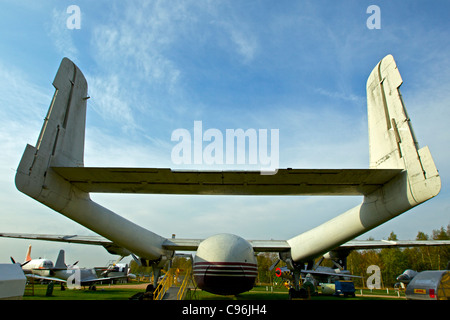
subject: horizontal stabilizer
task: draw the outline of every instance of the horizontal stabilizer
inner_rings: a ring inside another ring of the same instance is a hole
[[[164,168],[103,168],[81,167],[52,167],[54,171],[74,186],[85,192],[118,193],[182,194],[225,195],[367,195],[381,187],[400,173],[402,169],[280,169],[275,175],[261,175],[259,171],[176,171]]]

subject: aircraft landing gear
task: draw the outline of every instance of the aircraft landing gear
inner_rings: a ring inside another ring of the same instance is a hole
[[[315,289],[314,284],[308,281],[303,284],[302,286],[300,285],[301,273],[302,270],[300,265],[295,264],[289,257],[282,257],[287,264],[289,269],[292,270],[294,278],[294,286],[289,289],[289,300],[297,300],[295,299],[302,300],[309,299],[311,295],[315,293]],[[313,265],[309,261],[308,266]]]
[[[150,261],[143,259],[138,259],[133,255],[134,260],[141,266],[151,266],[153,270],[153,283],[147,285],[145,292],[140,294],[139,297],[133,297],[133,299],[137,299],[152,300],[156,289],[158,286],[158,282],[161,272],[161,270],[168,261],[167,257],[166,256],[162,256],[160,260],[154,261]]]

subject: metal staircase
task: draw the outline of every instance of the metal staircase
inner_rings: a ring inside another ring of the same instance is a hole
[[[191,267],[187,269],[183,279],[180,284],[178,280],[179,274],[179,269],[175,268],[172,268],[167,272],[162,280],[157,287],[154,292],[153,300],[183,300],[186,294],[189,284],[192,286],[194,282],[192,276],[192,269]]]

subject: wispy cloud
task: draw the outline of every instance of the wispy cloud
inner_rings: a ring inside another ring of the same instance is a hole
[[[121,9],[125,11],[114,12],[114,17],[107,23],[97,25],[93,32],[92,44],[97,52],[96,59],[123,72],[132,72],[137,81],[166,86],[168,90],[172,89],[178,80],[179,72],[175,64],[168,56],[164,54],[164,50],[174,41],[176,36],[173,24],[179,24],[183,17],[179,6],[165,5],[161,2],[157,2],[152,5],[147,4],[141,5],[134,3],[128,4]]]
[[[120,126],[124,133],[136,128],[137,125],[135,121],[132,109],[129,104],[129,98],[127,97],[126,90],[123,86],[117,75],[108,75],[101,77],[92,77],[90,80],[90,87],[89,92],[92,99],[90,100],[89,104],[93,106],[94,110],[99,114],[108,122],[112,121]]]
[[[76,45],[73,39],[73,32],[67,28],[67,20],[68,16],[66,10],[66,8],[62,9],[58,9],[54,8],[52,11],[51,21],[49,21],[48,29],[49,37],[51,37],[57,52],[63,56],[70,57],[72,59],[76,59],[79,53]]]
[[[366,98],[365,97],[361,97],[353,93],[338,92],[332,91],[322,88],[315,88],[314,91],[318,94],[334,99],[352,102],[360,104],[364,104],[366,100]]]
[[[230,18],[220,22],[218,26],[222,27],[228,36],[231,48],[231,52],[235,52],[235,53],[241,60],[241,62],[245,64],[251,62],[255,57],[258,52],[259,46],[257,37],[250,26],[246,25],[244,21],[235,19],[230,19]]]

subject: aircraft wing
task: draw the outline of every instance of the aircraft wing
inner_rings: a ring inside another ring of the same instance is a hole
[[[127,256],[132,253],[128,250],[103,237],[99,236],[90,236],[68,235],[61,235],[39,234],[15,233],[0,233],[0,237],[19,238],[23,239],[52,241],[61,242],[82,244],[95,245],[99,245],[104,247],[109,253],[113,254],[117,254],[123,256]]]
[[[311,270],[301,270],[301,273],[305,275],[309,274],[313,275],[324,276],[345,277],[356,278],[363,278],[360,276],[358,276],[350,274],[335,272],[330,272]]]
[[[68,281],[59,278],[53,277],[41,276],[34,274],[25,274],[26,277],[30,279],[39,280],[44,280],[57,282],[61,283],[65,283]]]
[[[119,254],[125,256],[131,253],[124,254],[127,250],[118,246],[111,241],[103,237],[99,236],[60,235],[40,234],[12,233],[0,233],[0,237],[20,238],[25,239],[64,242],[81,244],[100,245],[113,254]],[[439,246],[450,245],[450,240],[398,240],[394,241],[382,240],[352,240],[334,249],[335,250],[353,250],[376,249],[398,247],[435,246]],[[286,240],[248,240],[251,244],[255,252],[278,252],[289,251],[291,248]],[[165,240],[162,246],[165,250],[182,251],[196,251],[199,245],[205,239],[176,239],[171,238]]]
[[[406,247],[429,246],[441,246],[450,245],[450,240],[397,240],[393,241],[385,240],[352,240],[334,249],[337,250],[353,250],[376,249],[388,248],[399,247]]]
[[[394,241],[384,240],[352,240],[334,249],[335,250],[353,250],[376,249],[400,247],[436,246],[443,246],[450,245],[450,240],[398,240]],[[289,251],[291,247],[286,240],[248,240],[252,246],[255,252],[278,252]],[[163,244],[163,248],[167,250],[180,251],[196,251],[199,245],[204,239],[167,239]]]
[[[38,234],[16,233],[0,233],[0,237],[21,238],[25,239],[38,240],[42,240],[62,242],[75,243],[81,244],[100,245],[104,245],[111,244],[114,243],[100,236],[90,236],[68,235],[60,235]]]
[[[81,280],[80,283],[82,286],[104,281],[108,281],[127,278],[126,274],[123,276],[106,277],[100,278],[93,278]],[[67,283],[67,280],[65,279],[54,277],[35,275],[37,274],[25,274],[27,278],[28,278],[36,280],[44,280],[57,282],[62,283]]]
[[[308,274],[320,276],[327,276],[342,277],[359,278],[363,278],[360,276],[358,276],[347,273],[341,273],[340,271],[336,272],[329,272],[325,271],[313,270],[302,269],[300,272],[304,275],[306,276]],[[289,268],[285,267],[280,267],[282,268],[279,268],[281,273],[292,272]]]
[[[82,286],[104,281],[105,282],[115,280],[128,278],[128,275],[120,275],[122,276],[107,277],[97,278],[81,279],[80,283],[81,283]]]
[[[185,171],[162,168],[117,168],[85,167],[51,167],[54,171],[79,189],[85,192],[118,193],[183,194],[224,195],[367,195],[381,187],[400,173],[402,169],[280,169],[274,174],[263,174],[259,171]]]
[[[68,235],[33,234],[19,233],[0,233],[0,237],[19,238],[23,239],[40,240],[62,242],[103,246],[109,251],[115,249],[127,250],[115,245],[112,241],[100,236],[90,236]],[[275,252],[288,251],[290,247],[286,240],[248,240],[252,245],[255,252]],[[199,245],[204,239],[176,239],[171,238],[166,240],[163,244],[163,248],[166,250],[181,251],[196,251]]]

